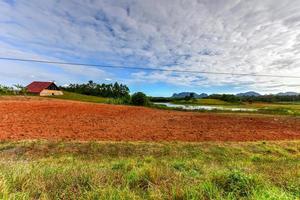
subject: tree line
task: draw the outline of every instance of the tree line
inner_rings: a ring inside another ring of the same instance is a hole
[[[0,95],[25,95],[27,94],[27,90],[26,88],[22,86],[17,84],[18,85],[14,85],[14,87],[10,87],[2,85],[0,85]]]
[[[270,95],[265,95],[261,96],[248,96],[240,97],[242,101],[249,102],[267,102],[271,103],[276,102],[289,102],[300,101],[300,95],[294,96],[288,96]]]
[[[249,103],[254,102],[264,102],[268,103],[283,102],[293,102],[300,101],[300,95],[294,96],[285,96],[273,95],[253,96],[238,96],[231,94],[212,94],[208,96],[202,98],[207,99],[216,99],[232,103],[236,103],[249,102]],[[192,95],[181,98],[165,97],[150,97],[151,102],[171,102],[175,100],[184,100],[188,101],[195,98]]]
[[[239,97],[235,95],[231,94],[211,94],[213,95],[208,95],[210,96],[204,98],[208,99],[216,99],[232,103],[238,103],[242,101],[243,100]]]
[[[228,102],[234,103],[243,102],[265,102],[269,103],[282,102],[287,102],[300,101],[300,95],[290,96],[269,95],[255,96],[239,96],[228,94],[212,94],[205,98],[217,99],[222,100]]]
[[[126,85],[117,83],[116,81],[114,84],[98,84],[92,81],[87,82],[89,83],[83,84],[70,84],[69,86],[65,87],[60,87],[61,89],[65,91],[83,94],[88,95],[104,97],[117,98],[119,98],[128,97],[129,95],[130,90],[129,89]]]

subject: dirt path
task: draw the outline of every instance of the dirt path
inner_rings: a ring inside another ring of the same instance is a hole
[[[245,116],[230,114],[215,114],[169,111],[160,110],[138,107],[93,104],[67,101],[49,100],[31,100],[24,101],[0,100],[0,140],[46,139],[87,140],[123,140],[166,141],[176,140],[185,141],[246,141],[271,140],[300,139],[300,119],[295,117],[273,116],[275,117],[249,115]]]

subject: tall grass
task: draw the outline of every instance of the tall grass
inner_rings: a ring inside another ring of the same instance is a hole
[[[1,142],[0,147],[0,199],[297,199],[300,195],[300,142],[267,142],[245,143],[161,143],[89,142],[85,143],[73,142],[55,142],[34,141],[30,142]]]

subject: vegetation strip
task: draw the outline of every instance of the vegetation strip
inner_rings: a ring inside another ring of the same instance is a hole
[[[20,142],[1,142],[0,147],[0,199],[139,199],[284,199],[289,199],[293,200],[300,196],[300,141],[286,142],[259,142],[237,143],[161,143],[123,142],[73,142],[24,141]]]

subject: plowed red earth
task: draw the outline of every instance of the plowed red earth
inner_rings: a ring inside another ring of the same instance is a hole
[[[275,140],[300,139],[300,119],[295,117],[277,116],[241,115],[227,114],[213,114],[190,112],[169,111],[137,107],[84,103],[68,101],[50,100],[28,100],[24,101],[4,100],[0,100],[0,140],[46,139],[55,140],[59,139],[68,140],[103,140],[148,141],[242,141]]]

